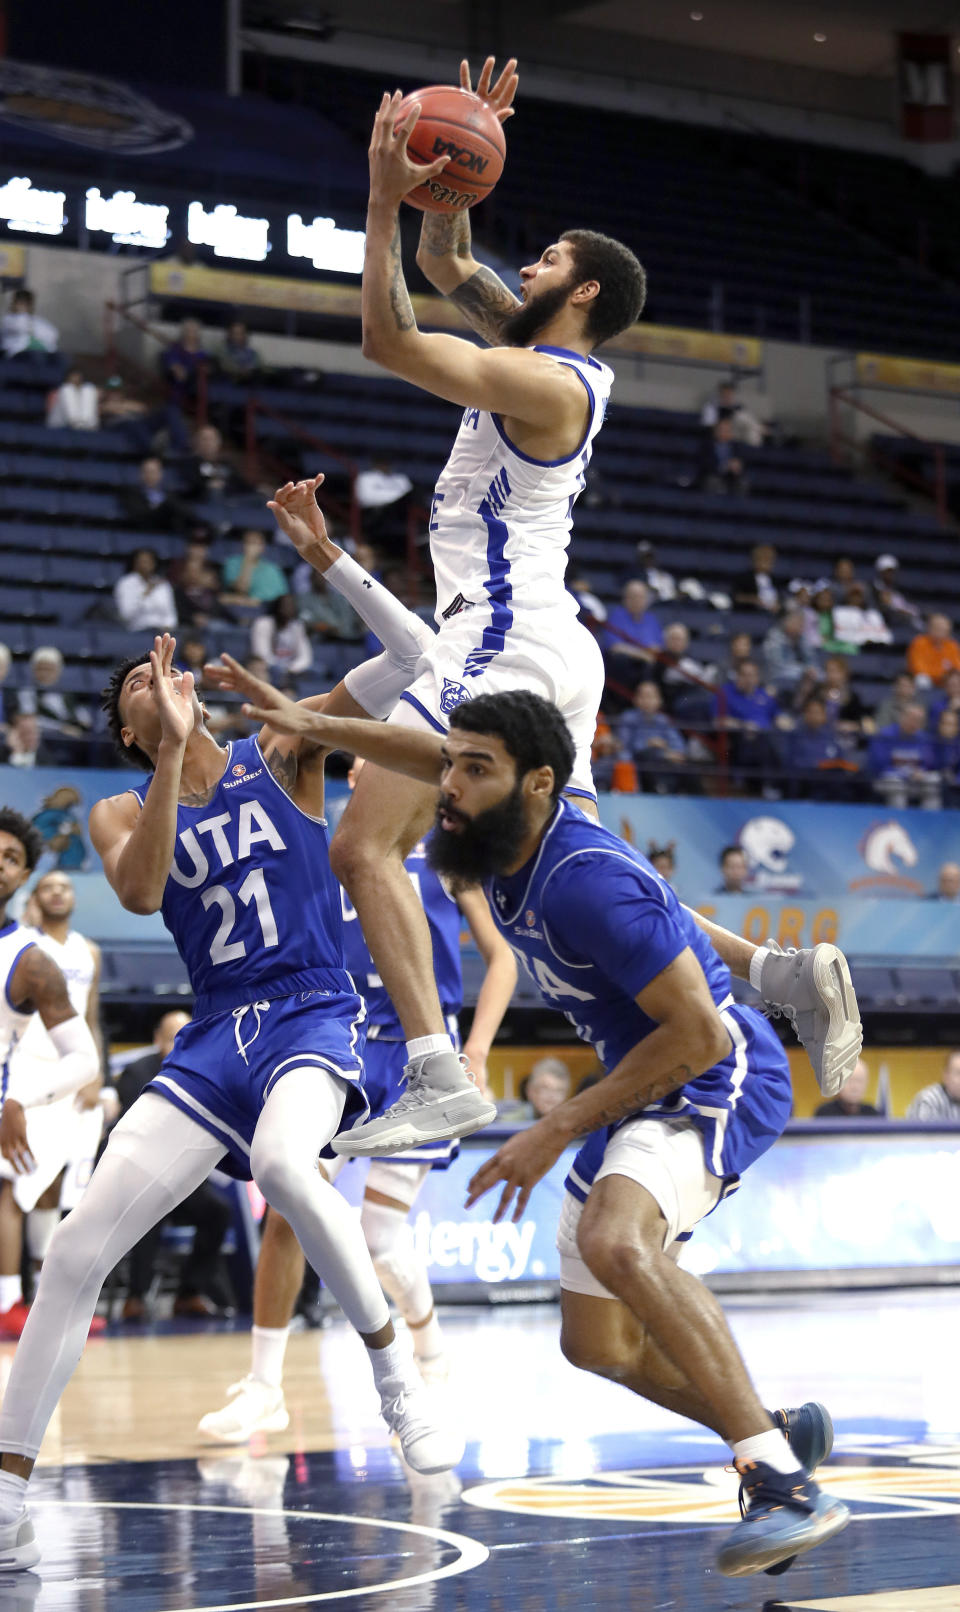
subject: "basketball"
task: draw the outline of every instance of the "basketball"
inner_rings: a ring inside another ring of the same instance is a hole
[[[420,102],[422,110],[409,140],[408,151],[412,160],[427,165],[448,152],[452,158],[443,172],[403,198],[417,209],[441,213],[453,213],[469,209],[489,195],[502,173],[505,157],[505,140],[501,123],[489,105],[473,92],[449,86],[428,86],[404,98],[398,115],[401,119],[412,103]]]

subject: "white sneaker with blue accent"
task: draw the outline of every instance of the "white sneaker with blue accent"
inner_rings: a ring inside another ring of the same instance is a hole
[[[406,1089],[403,1095],[380,1115],[333,1138],[331,1146],[335,1153],[350,1156],[388,1156],[419,1147],[428,1142],[456,1139],[471,1134],[496,1119],[496,1106],[483,1095],[470,1077],[463,1059],[451,1050],[427,1055],[413,1060],[405,1067]]]

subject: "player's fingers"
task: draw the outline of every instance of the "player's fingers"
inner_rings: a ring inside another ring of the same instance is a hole
[[[459,75],[460,77],[460,87],[468,92],[472,92],[471,75],[468,59],[462,59],[460,63]]]
[[[429,165],[411,164],[417,169],[418,183],[422,184],[442,173],[451,160],[449,153]]]
[[[180,692],[183,697],[187,699],[191,698],[193,694],[195,686],[195,674],[191,671],[186,671],[182,677],[180,687]]]
[[[394,124],[394,137],[397,148],[401,154],[405,154],[410,137],[420,116],[421,106],[420,102],[413,102],[402,117]]]
[[[517,79],[516,69],[518,64],[516,58],[510,58],[502,70],[496,82],[490,91],[489,97],[495,104],[503,101],[509,94],[512,99],[511,88],[511,80],[515,91]]]
[[[502,1192],[497,1208],[492,1217],[494,1223],[499,1223],[504,1217],[507,1212],[515,1190],[515,1184],[511,1181],[507,1181]]]
[[[522,1188],[519,1192],[512,1217],[513,1223],[519,1223],[526,1209],[530,1196],[531,1188]]]

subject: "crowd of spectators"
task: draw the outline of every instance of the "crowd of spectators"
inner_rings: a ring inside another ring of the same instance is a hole
[[[880,555],[868,584],[858,577],[852,559],[838,558],[828,579],[783,578],[774,546],[755,546],[749,569],[733,581],[729,603],[756,616],[756,631],[733,633],[713,663],[692,654],[689,627],[669,618],[669,607],[686,586],[661,571],[657,597],[650,587],[653,553],[645,544],[641,571],[623,585],[620,603],[597,618],[589,577],[577,576],[575,591],[603,649],[608,676],[606,707],[594,748],[599,788],[700,791],[719,768],[736,792],[826,800],[882,800],[894,808],[914,804],[929,808],[960,803],[960,647],[947,614],[933,610],[925,620],[897,584],[897,557]],[[916,629],[896,677],[872,697],[852,684],[859,653],[873,646],[888,647],[905,622]]]

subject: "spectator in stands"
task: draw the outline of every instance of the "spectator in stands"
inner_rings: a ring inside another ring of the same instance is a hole
[[[849,775],[857,770],[857,763],[851,759],[849,743],[830,724],[826,702],[816,693],[803,702],[800,721],[785,745],[788,772],[793,776],[795,793],[812,799],[823,800],[845,798],[849,793]],[[824,777],[811,782],[807,775],[823,771]]]
[[[361,511],[363,530],[367,538],[381,545],[385,544],[395,550],[405,545],[407,515],[413,483],[403,471],[396,470],[387,454],[374,458],[370,468],[360,472],[355,478],[354,494]]]
[[[733,423],[728,419],[720,419],[704,436],[701,445],[697,474],[697,487],[709,493],[730,493],[743,496],[749,492],[749,482],[746,476],[744,461],[735,444]]]
[[[0,322],[0,342],[5,358],[24,357],[41,357],[59,350],[59,334],[57,328],[48,320],[36,313],[34,293],[26,288],[21,288],[13,292],[9,308]]]
[[[181,625],[203,629],[221,615],[217,572],[209,559],[208,545],[204,536],[189,539],[184,553],[169,569],[168,576],[174,588],[174,599],[178,620]]]
[[[187,318],[182,321],[178,337],[162,351],[160,359],[161,374],[167,383],[171,398],[181,405],[188,404],[196,398],[198,372],[209,363],[210,356],[203,346],[200,323],[195,318]]]
[[[645,539],[637,543],[636,551],[638,566],[637,575],[646,585],[652,598],[657,602],[668,602],[676,598],[678,593],[677,581],[673,574],[662,569],[656,562],[656,551],[654,545]]]
[[[960,714],[960,670],[952,669],[947,674],[940,686],[937,694],[931,699],[928,713],[931,726],[935,728],[943,711],[948,709]]]
[[[953,902],[960,902],[960,862],[948,861],[941,865],[938,875],[937,888],[928,899]]]
[[[652,651],[662,646],[663,636],[660,622],[649,607],[650,595],[645,582],[635,578],[626,582],[622,590],[621,603],[611,608],[600,641],[611,673],[619,681],[632,688],[645,676],[656,658]]]
[[[874,714],[875,727],[878,732],[897,723],[908,705],[922,702],[913,675],[906,671],[896,673],[889,692],[878,705]]]
[[[17,712],[8,726],[9,764],[16,767],[31,768],[35,766],[48,764],[51,758],[44,750],[37,718],[24,712]]]
[[[198,687],[202,683],[204,667],[211,658],[204,640],[194,633],[188,633],[177,640],[177,663],[183,670],[193,672]]]
[[[593,590],[588,578],[581,573],[575,573],[567,577],[567,588],[579,602],[579,612],[582,617],[587,618],[587,625],[606,622],[607,610],[603,602]]]
[[[788,585],[786,601],[791,609],[800,610],[804,619],[804,643],[813,650],[821,650],[822,644],[819,617],[813,606],[813,594],[810,584],[800,579],[793,579]]]
[[[18,690],[16,696],[16,715],[33,718],[39,740],[43,740],[44,762],[79,765],[86,763],[92,719],[86,707],[79,704],[72,693],[59,687],[64,669],[63,654],[54,646],[40,646],[30,657],[30,681]],[[28,747],[33,735],[22,728],[18,735],[18,746]]]
[[[776,774],[780,766],[779,751],[774,731],[780,713],[777,701],[761,684],[759,666],[755,660],[743,660],[731,680],[725,683],[719,692],[715,706],[715,719],[719,727],[729,732],[730,759],[734,769],[745,769],[759,781],[764,791],[772,794],[776,786],[764,781],[764,775]]]
[[[717,677],[716,667],[699,661],[688,653],[691,633],[684,623],[673,622],[663,630],[663,657],[658,666],[659,681],[665,707],[670,714],[692,723],[711,721],[713,705],[712,689]]]
[[[229,324],[224,341],[215,355],[218,368],[226,377],[235,382],[250,382],[257,379],[262,368],[262,361],[258,352],[250,343],[246,324],[240,320],[234,320]]]
[[[16,695],[13,689],[6,686],[13,664],[11,652],[7,644],[0,641],[0,743],[6,743],[6,727],[16,712]]]
[[[874,601],[888,623],[905,620],[919,628],[921,620],[920,611],[911,603],[897,586],[899,565],[897,558],[891,554],[883,554],[875,560],[873,587]]]
[[[197,501],[218,500],[228,498],[243,490],[243,484],[230,463],[224,456],[221,432],[214,426],[206,425],[196,429],[193,440],[193,455],[185,467],[187,482],[187,497]]]
[[[602,711],[598,716],[591,754],[591,767],[594,780],[598,791],[609,792],[617,780],[617,766],[624,763],[632,773],[632,765],[624,757],[620,742]],[[636,787],[635,772],[632,778],[633,787]]]
[[[835,602],[833,590],[829,584],[821,580],[813,584],[812,595],[812,605],[816,615],[821,648],[830,653],[838,653],[851,654],[856,652],[854,646],[839,640],[834,628],[834,614]]]
[[[146,1299],[151,1287],[163,1224],[195,1226],[195,1235],[191,1250],[181,1270],[173,1314],[180,1317],[213,1318],[232,1313],[233,1305],[225,1262],[220,1250],[232,1216],[226,1199],[208,1182],[203,1183],[155,1226],[129,1253],[127,1297],[122,1312],[123,1321],[138,1322],[146,1319]],[[126,1114],[173,1048],[176,1035],[191,1018],[185,1011],[164,1013],[154,1028],[153,1050],[125,1065],[115,1081],[122,1115]]]
[[[135,551],[131,559],[130,570],[118,579],[114,586],[114,603],[117,615],[122,625],[131,631],[174,631],[178,624],[174,594],[170,582],[160,575],[156,551],[145,547]]]
[[[960,668],[960,644],[952,635],[952,622],[944,612],[935,611],[928,616],[926,632],[917,635],[910,643],[907,653],[907,666],[911,673],[926,687],[942,685],[951,670]]]
[[[668,883],[673,887],[675,880],[676,862],[675,841],[670,841],[660,847],[653,841],[648,841],[647,858],[657,873]]]
[[[867,644],[890,644],[893,640],[892,632],[878,608],[870,604],[865,584],[855,581],[847,587],[841,603],[833,605],[833,632],[838,643],[849,646],[855,650]]]
[[[181,513],[179,504],[166,485],[164,464],[158,456],[150,455],[140,463],[137,483],[124,491],[123,498],[125,514],[131,525],[143,530],[160,533],[171,533],[180,525]]]
[[[747,891],[750,881],[750,872],[745,853],[739,845],[732,844],[723,848],[720,854],[719,861],[722,883],[716,890],[715,894],[742,894]]]
[[[872,732],[873,726],[868,710],[861,698],[851,687],[849,663],[842,655],[831,655],[825,660],[823,680],[818,690],[819,696],[825,702],[830,722],[836,731],[853,736]]]
[[[265,558],[266,540],[263,533],[254,527],[242,532],[240,553],[228,557],[222,568],[223,590],[219,598],[222,605],[254,606],[271,603],[288,591],[287,579],[281,567],[271,560]]]
[[[617,733],[622,749],[633,761],[638,770],[645,773],[645,787],[652,787],[656,793],[665,793],[675,780],[664,769],[664,763],[683,763],[687,756],[683,738],[662,709],[662,698],[658,685],[652,681],[644,681],[638,687],[634,695],[633,708],[619,719]]]
[[[364,625],[347,600],[327,584],[322,573],[311,567],[309,591],[297,596],[298,613],[308,632],[317,639],[338,641],[357,641],[364,636]]]
[[[842,596],[847,588],[857,580],[854,562],[850,557],[840,556],[835,560],[832,575],[832,584],[837,594]]]
[[[733,583],[734,604],[743,609],[750,609],[776,615],[780,609],[780,594],[772,576],[778,559],[776,549],[770,544],[758,544],[751,550],[751,570],[741,574]]]
[[[756,418],[738,396],[735,381],[726,381],[719,384],[716,394],[703,405],[700,418],[702,427],[707,431],[712,430],[719,421],[729,421],[732,425],[735,439],[755,448],[763,445],[768,428]]]
[[[82,369],[75,366],[69,370],[63,383],[49,395],[46,417],[46,425],[51,428],[62,428],[83,431],[94,431],[100,428],[99,394],[97,387],[85,378]]]
[[[956,805],[960,786],[960,716],[954,709],[944,708],[940,714],[935,735],[936,763],[944,784],[945,802],[948,806]]]
[[[257,617],[251,626],[250,641],[252,653],[260,656],[267,662],[269,669],[268,680],[275,681],[278,677],[297,677],[312,665],[313,653],[306,629],[298,614],[296,597],[290,593],[285,593],[273,601],[265,612]]]
[[[911,1102],[906,1111],[906,1119],[924,1122],[936,1122],[957,1124],[960,1120],[960,1049],[947,1052],[940,1081],[922,1089]]]
[[[805,618],[802,610],[791,607],[768,631],[763,641],[762,650],[766,682],[779,697],[790,696],[805,679],[809,683],[811,676],[817,674],[819,667],[819,654],[805,642]]]
[[[732,635],[728,643],[726,656],[717,672],[717,681],[721,684],[734,678],[741,663],[754,658],[753,645],[750,634],[745,631],[739,631]]]
[[[926,712],[922,704],[914,702],[905,706],[898,722],[878,730],[869,746],[867,767],[877,793],[893,808],[903,808],[915,800],[926,809],[939,809],[942,797],[941,778],[936,766],[937,758],[933,737],[926,731]]]
[[[510,1123],[519,1125],[532,1123],[550,1113],[569,1096],[572,1083],[569,1067],[558,1057],[546,1056],[535,1062],[529,1073],[520,1084],[520,1103],[501,1105],[500,1113]]]
[[[813,1113],[815,1118],[883,1118],[881,1111],[864,1100],[870,1077],[870,1071],[865,1061],[860,1058],[835,1098],[818,1106]]]

